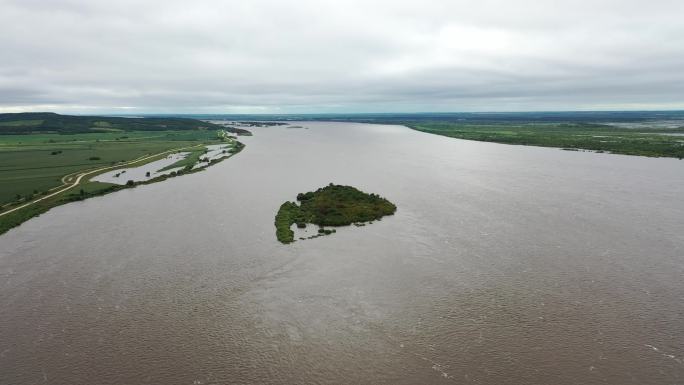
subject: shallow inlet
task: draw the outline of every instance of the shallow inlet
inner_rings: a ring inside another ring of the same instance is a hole
[[[247,146],[239,155],[200,172],[59,207],[0,236],[0,384],[87,384],[362,383],[366,384],[467,383],[490,384],[663,384],[684,382],[683,274],[684,270],[684,174],[681,161],[463,141],[385,125],[296,122],[310,129],[254,128],[254,137],[241,137]],[[352,185],[384,196],[399,206],[395,215],[365,227],[351,226],[333,235],[282,246],[274,236],[273,218],[281,202],[329,182]]]
[[[124,185],[130,180],[137,182],[144,181],[164,175],[168,175],[173,172],[181,170],[182,167],[173,168],[161,171],[159,171],[188,156],[190,152],[180,152],[169,155],[165,158],[136,167],[118,169],[100,174],[92,178],[93,181]],[[220,159],[232,155],[228,152],[229,146],[225,144],[220,144],[216,145],[206,145],[207,153],[201,157],[208,162],[199,162],[192,167],[194,169],[207,167],[211,161]]]
[[[158,171],[185,158],[190,153],[186,152],[181,152],[169,155],[162,159],[144,164],[137,167],[127,168],[123,168],[110,171],[97,175],[91,179],[92,181],[110,183],[124,185],[130,180],[136,182],[148,180],[157,177],[170,174],[182,168],[169,169],[164,171]]]

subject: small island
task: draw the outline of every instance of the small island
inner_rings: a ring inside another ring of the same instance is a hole
[[[351,186],[336,185],[330,184],[313,192],[301,193],[297,195],[299,205],[295,202],[286,202],[282,204],[275,218],[276,234],[278,240],[285,244],[294,242],[294,231],[290,228],[294,223],[299,228],[305,228],[308,223],[319,225],[318,236],[332,234],[335,230],[325,229],[325,226],[345,226],[353,224],[362,225],[366,222],[377,220],[387,215],[393,215],[396,210],[396,206],[386,199],[376,194],[365,193]]]

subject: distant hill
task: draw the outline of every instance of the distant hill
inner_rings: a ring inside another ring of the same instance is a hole
[[[134,118],[122,117],[84,116],[63,115],[47,112],[39,112],[37,113],[8,113],[0,114],[0,134],[23,134],[52,132],[57,133],[74,133],[120,131],[153,131],[176,130],[212,130],[221,129],[221,126],[191,118],[169,117]]]

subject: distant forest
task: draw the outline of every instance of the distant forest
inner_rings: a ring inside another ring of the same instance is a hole
[[[214,130],[224,128],[218,125],[190,118],[174,117],[115,117],[62,115],[48,112],[38,113],[10,113],[0,114],[0,134],[60,133],[110,132],[125,131],[160,131],[183,130]]]

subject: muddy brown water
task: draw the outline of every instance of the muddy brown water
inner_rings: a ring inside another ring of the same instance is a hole
[[[684,163],[680,161],[462,141],[418,132],[403,127],[346,123],[297,123],[309,129],[256,128],[241,153],[202,172],[59,207],[0,236],[0,384],[226,384],[230,383],[305,384],[684,384]],[[330,236],[283,245],[275,240],[273,218],[281,202],[331,182],[347,184],[385,196],[399,206],[396,214],[366,227],[347,227]]]

